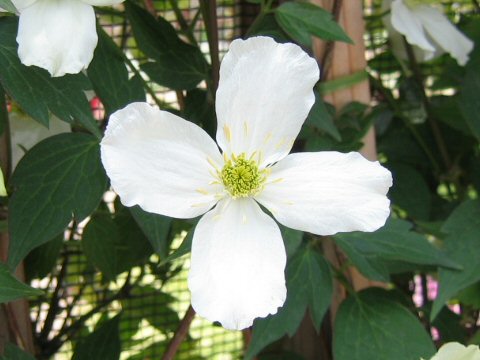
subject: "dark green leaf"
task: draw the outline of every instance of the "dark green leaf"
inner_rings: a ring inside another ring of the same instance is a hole
[[[195,123],[202,127],[210,135],[215,139],[216,125],[216,118],[215,109],[211,98],[206,90],[200,89],[195,89],[187,92],[187,96],[185,98],[185,103],[184,118]]]
[[[157,254],[159,254],[161,259],[163,259],[168,256],[169,243],[169,239],[168,237],[171,226],[171,219],[167,217],[160,215],[146,212],[138,206],[136,206],[129,209],[135,219]]]
[[[137,77],[130,78],[124,61],[122,52],[101,27],[97,27],[99,41],[94,54],[94,58],[88,68],[88,75],[93,85],[95,92],[100,98],[108,114],[111,114],[115,111],[120,109],[133,102],[140,101],[145,101],[145,94],[141,80]]]
[[[16,7],[15,6],[12,2],[11,0],[0,0],[0,8],[2,8],[12,13],[16,13],[17,11]]]
[[[97,124],[93,118],[89,103],[84,93],[88,81],[83,74],[71,75],[60,77],[51,77],[47,71],[33,66],[28,67],[23,65],[18,58],[16,38],[17,30],[17,22],[15,18],[1,18],[0,23],[0,80],[7,93],[33,118],[48,127],[50,111],[62,120],[71,123],[75,120],[86,129],[99,138],[101,134]]]
[[[460,89],[460,95],[458,99],[458,103],[462,113],[466,121],[474,136],[478,139],[480,139],[480,102],[477,101],[477,97],[480,92],[480,73],[478,70],[480,66],[480,48],[478,44],[470,56],[470,60],[466,67],[466,73]]]
[[[451,260],[449,256],[430,244],[424,236],[409,230],[409,224],[402,220],[396,219],[390,219],[384,227],[372,233],[355,232],[336,235],[334,238],[336,243],[342,248],[352,261],[364,275],[374,280],[383,281],[389,281],[389,276],[388,263],[398,261],[422,265],[439,266],[458,269],[463,262],[456,262]]]
[[[319,93],[315,89],[315,103],[311,109],[306,121],[306,124],[314,126],[318,128],[331,136],[337,141],[341,141],[341,136],[333,121],[333,117],[332,117]]]
[[[125,271],[138,264],[152,253],[152,249],[148,241],[127,210],[123,210],[113,218],[108,214],[95,214],[85,228],[83,235],[82,242],[83,250],[88,260],[99,269],[110,280],[114,280],[117,275]]]
[[[39,290],[32,288],[16,279],[8,270],[7,266],[0,261],[0,303],[4,303],[12,301],[17,299],[31,296],[40,295],[42,292]]]
[[[408,165],[397,163],[390,163],[386,165],[392,173],[393,177],[395,180],[391,189],[390,188],[389,196],[393,203],[406,211],[410,217],[420,220],[428,220],[430,215],[431,207],[431,195],[430,190],[423,176],[414,168]]]
[[[330,270],[328,265],[321,255],[316,252],[313,249],[305,248],[299,252],[290,260],[286,270],[287,284],[287,298],[283,307],[279,309],[278,313],[265,318],[255,320],[253,330],[252,339],[249,347],[245,355],[246,359],[250,359],[260,352],[264,347],[286,335],[292,336],[296,331],[303,318],[308,305],[312,316],[314,325],[318,330],[324,314],[330,304],[333,288]]]
[[[198,83],[207,77],[208,65],[202,53],[199,48],[186,43],[179,38],[171,24],[167,21],[160,17],[156,19],[147,11],[130,1],[125,2],[126,9],[126,13],[131,25],[139,49],[149,57],[156,61],[143,64],[140,68],[154,81],[161,85],[177,90],[195,88]]]
[[[27,279],[40,278],[40,279],[46,277],[50,273],[57,263],[57,260],[63,245],[64,237],[63,233],[57,236],[53,239],[34,249],[26,258],[24,265]]]
[[[0,355],[0,360],[35,360],[35,358],[31,355],[25,352],[13,344],[9,343],[8,342],[5,346],[5,351],[4,355]]]
[[[468,201],[457,207],[442,227],[442,231],[447,234],[444,243],[447,253],[451,259],[463,265],[463,270],[440,269],[439,274],[439,291],[432,308],[431,319],[434,319],[441,309],[451,296],[455,295],[459,291],[480,280],[480,201]]]
[[[293,256],[302,243],[304,232],[296,230],[280,225],[281,232],[284,243],[286,250],[287,255],[289,258]]]
[[[192,228],[186,236],[180,246],[162,261],[161,260],[160,266],[173,261],[189,253],[190,253],[195,228]]]
[[[119,323],[120,317],[118,315],[112,319],[105,322],[97,329],[78,344],[73,355],[72,360],[117,360],[120,358],[121,346],[119,335]]]
[[[400,304],[392,300],[387,291],[374,288],[370,288],[350,297],[342,303],[338,311],[334,327],[334,334],[333,351],[335,360],[356,360],[377,359],[400,360],[418,360],[422,358],[429,359],[435,352],[435,347],[430,337],[416,317]]]
[[[351,39],[347,36],[343,30],[333,19],[331,13],[316,5],[305,2],[285,2],[275,10],[275,17],[280,26],[294,39],[300,43],[307,46],[311,47],[311,37],[316,36],[325,40],[344,41],[342,42],[353,43]]]
[[[69,133],[51,137],[41,142],[31,149],[19,163],[12,178],[12,183],[15,189],[9,203],[9,222],[10,242],[8,263],[11,268],[15,268],[22,259],[33,249],[52,239],[63,231],[72,219],[72,215],[78,222],[88,216],[98,205],[106,188],[107,180],[100,158],[100,152],[99,145],[95,137],[81,133]]]

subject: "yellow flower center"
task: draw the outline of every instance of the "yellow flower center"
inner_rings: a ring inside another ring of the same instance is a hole
[[[266,170],[259,170],[257,162],[251,158],[247,159],[245,154],[243,153],[238,156],[232,155],[232,159],[226,159],[225,164],[219,175],[227,191],[231,194],[233,198],[246,197],[253,196],[259,193],[263,187],[266,179]]]

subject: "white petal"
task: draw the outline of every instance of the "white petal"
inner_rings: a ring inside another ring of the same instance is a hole
[[[87,4],[94,6],[106,6],[115,5],[121,3],[126,0],[80,0]]]
[[[338,232],[355,231],[373,231],[384,225],[389,213],[389,199],[385,196],[392,183],[391,173],[376,162],[370,162],[357,153],[321,152],[317,153],[301,153],[291,154],[272,167],[265,189],[255,199],[271,211],[275,218],[281,223],[292,228],[309,232],[320,235],[331,235]]]
[[[434,53],[435,49],[434,45],[430,42],[425,33],[420,19],[415,16],[416,12],[412,11],[402,0],[394,0],[391,5],[391,21],[393,28],[405,36],[408,42],[412,45],[418,46],[424,50]]]
[[[419,5],[414,10],[415,15],[422,23],[429,36],[443,49],[456,59],[459,65],[464,65],[468,62],[469,54],[472,50],[475,44],[454,26],[446,16],[437,8],[431,6]]]
[[[95,16],[93,8],[89,5],[77,0],[38,0],[32,5],[21,11],[17,41],[19,45],[18,52],[21,61],[26,65],[34,65],[48,70],[52,76],[62,76],[67,73],[77,73],[88,66],[93,57],[93,53],[97,43]]]
[[[216,105],[218,124],[216,139],[219,145],[228,154],[237,154],[245,153],[249,155],[256,151],[262,150],[264,163],[268,164],[277,161],[287,155],[314,101],[313,87],[319,77],[319,70],[316,61],[310,57],[299,47],[293,44],[279,44],[269,37],[255,37],[247,40],[236,40],[231,43],[229,52],[225,56],[222,62],[220,72],[220,84],[217,92]]]
[[[286,261],[286,255],[280,231],[274,220],[263,212],[255,201],[249,198],[236,200],[223,200],[211,211],[203,216],[196,227],[192,244],[191,265],[188,282],[192,295],[192,305],[198,314],[212,321],[219,321],[226,329],[241,329],[251,326],[254,319],[276,313],[278,308],[283,305],[286,297],[286,290],[284,272]]]
[[[178,218],[192,218],[207,212],[218,200],[214,194],[223,191],[223,186],[211,184],[214,180],[213,167],[209,162],[215,162],[217,167],[222,168],[222,158],[214,141],[198,126],[166,111],[161,111],[145,103],[133,103],[111,115],[101,146],[102,162],[110,178],[113,189],[118,193],[123,204],[127,206],[139,205],[146,211]]]
[[[478,345],[470,345],[467,347],[459,343],[454,342],[450,342],[443,345],[435,356],[430,359],[433,360],[480,360],[480,351]]]

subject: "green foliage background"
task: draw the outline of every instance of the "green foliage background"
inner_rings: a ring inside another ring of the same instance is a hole
[[[53,115],[70,124],[74,132],[49,137],[28,151],[8,180],[9,197],[1,200],[8,213],[9,252],[7,264],[0,263],[0,302],[5,303],[23,297],[31,297],[37,359],[49,358],[65,350],[75,359],[142,359],[163,354],[185,310],[185,301],[172,296],[174,285],[186,265],[195,221],[181,221],[122,206],[116,198],[105,196],[109,184],[100,161],[98,144],[109,115],[131,102],[148,100],[204,127],[212,136],[215,132],[213,59],[219,54],[204,54],[199,46],[212,40],[206,0],[192,17],[184,17],[182,10],[188,2],[160,1],[154,3],[175,13],[176,20],[152,16],[139,1],[130,0],[115,9],[97,9],[99,20],[99,43],[87,73],[53,79],[42,69],[22,65],[16,54],[17,17],[6,14],[0,17],[0,129],[8,135],[7,103],[45,127]],[[430,358],[439,344],[449,341],[480,344],[479,318],[480,300],[480,148],[480,15],[474,1],[447,1],[444,6],[458,26],[477,44],[469,62],[463,69],[446,55],[427,64],[398,60],[391,51],[381,20],[383,14],[377,0],[366,15],[368,71],[331,82],[320,82],[316,88],[316,102],[295,145],[295,151],[353,151],[361,149],[363,137],[372,125],[376,129],[379,160],[393,172],[394,184],[389,194],[393,212],[386,226],[374,233],[350,233],[324,238],[282,228],[288,258],[287,273],[288,300],[278,314],[255,321],[250,341],[243,355],[239,353],[241,334],[228,335],[232,346],[223,352],[248,359],[302,359],[283,346],[284,338],[294,336],[307,313],[317,331],[331,340],[327,347],[335,360],[409,359]],[[291,0],[277,6],[266,0],[258,1],[260,11],[245,35],[269,35],[280,41],[294,41],[310,52],[312,35],[330,41],[352,42],[328,12],[316,6]],[[351,103],[338,110],[322,100],[322,95],[339,88],[351,86],[367,78],[371,81],[372,105]],[[346,275],[349,266],[354,266],[367,278],[388,284],[387,289],[373,288],[356,293]],[[180,349],[191,358],[215,358],[217,349],[202,355],[202,334],[192,329]],[[333,329],[328,326],[334,282],[342,284],[350,295],[339,307]],[[345,267],[337,268],[326,259],[323,248],[326,242],[333,242],[347,256]],[[106,111],[99,121],[94,118],[84,90],[93,91]],[[1,359],[31,359],[29,355],[10,344]],[[113,37],[107,34],[111,18],[133,36]],[[28,286],[13,277],[14,269],[25,258]],[[175,90],[182,107],[175,107],[159,95],[165,89]],[[427,283],[438,281],[438,296],[433,299],[428,296]],[[414,284],[423,291],[423,303],[413,303]],[[1,1],[0,6],[12,11],[10,1]],[[146,327],[151,332],[142,338],[137,335]],[[210,334],[225,333],[212,325]],[[80,304],[84,305],[82,314],[74,314]]]

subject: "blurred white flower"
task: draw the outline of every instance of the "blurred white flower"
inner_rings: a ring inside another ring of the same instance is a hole
[[[463,66],[468,62],[469,54],[473,50],[474,43],[454,26],[450,21],[443,13],[443,9],[441,5],[438,1],[428,0],[384,0],[382,8],[391,10],[390,14],[384,17],[384,21],[390,36],[393,50],[397,56],[404,59],[407,58],[402,34],[406,39],[414,48],[416,57],[421,61],[428,61],[445,52],[449,53],[456,60],[458,64]]]
[[[467,347],[459,343],[455,342],[451,342],[443,345],[436,354],[429,360],[480,360],[480,351],[478,345],[470,345]]]
[[[113,187],[125,206],[140,205],[144,210],[177,218],[192,218],[203,215],[196,227],[192,243],[191,266],[188,282],[192,295],[192,305],[200,315],[229,329],[240,329],[250,326],[255,318],[275,314],[286,298],[285,275],[286,253],[279,228],[275,221],[261,209],[260,204],[270,211],[277,221],[292,228],[321,235],[353,230],[374,231],[383,225],[389,214],[389,201],[385,195],[392,183],[391,173],[376,162],[370,162],[357,153],[344,154],[336,152],[302,153],[288,154],[314,101],[313,87],[320,77],[317,63],[295,44],[279,44],[267,36],[233,41],[221,65],[219,86],[216,98],[216,109],[218,124],[216,138],[223,155],[213,140],[198,126],[166,111],[161,111],[144,103],[133,103],[112,115],[101,144],[102,160]]]
[[[29,116],[17,111],[12,111],[9,115],[10,132],[11,136],[12,162],[12,169],[14,169],[26,152],[43,139],[61,133],[70,132],[71,128],[69,124],[53,116],[50,118],[49,127],[48,128],[34,120]]]
[[[125,0],[12,0],[20,14],[19,27],[17,37],[17,41],[19,45],[18,54],[23,64],[28,66],[33,65],[46,69],[53,76],[62,76],[68,73],[72,74],[77,73],[86,68],[92,60],[94,51],[97,44],[96,21],[94,10],[92,6],[106,6],[120,3]]]

